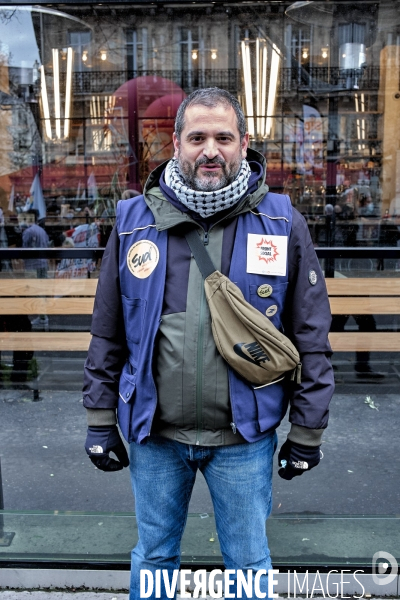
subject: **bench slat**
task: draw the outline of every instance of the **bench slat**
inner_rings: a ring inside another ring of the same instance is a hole
[[[332,278],[326,278],[326,283],[329,295],[332,296],[400,296],[400,277],[398,278]]]
[[[45,298],[35,297],[5,297],[0,300],[0,314],[7,315],[63,314],[92,314],[94,303],[94,297],[69,297],[53,298],[49,297]],[[357,297],[353,298],[349,297],[330,297],[331,314],[400,314],[400,298],[390,298],[377,297],[373,298]]]
[[[56,314],[66,315],[89,314],[93,313],[94,297],[80,297],[76,298],[72,297],[56,298],[42,298],[26,297],[24,298],[2,298],[0,301],[0,314],[5,315],[28,315],[43,314],[47,315]]]
[[[400,314],[400,298],[382,297],[330,297],[330,305],[332,314],[360,315],[365,314]]]
[[[400,352],[400,332],[395,332],[332,332],[328,335],[333,350],[338,352],[363,351],[386,352]]]
[[[98,279],[0,279],[0,297],[47,296],[92,296],[96,293]]]
[[[82,297],[75,298],[71,296],[60,298],[21,297],[17,298],[5,297],[0,300],[0,314],[5,315],[36,315],[40,314],[47,315],[91,315],[93,312],[94,298],[90,297],[86,298]],[[374,298],[354,297],[356,298],[334,296],[329,299],[332,314],[339,315],[396,315],[400,314],[400,298]]]
[[[15,333],[0,333],[0,350],[12,351],[17,350],[25,351],[29,350],[44,351],[87,351],[91,337],[90,332],[62,332],[58,333],[48,332],[36,332],[28,333],[19,332]],[[345,352],[356,351],[400,352],[400,332],[335,332],[328,335],[333,350]]]
[[[61,332],[57,333],[51,332],[31,332],[27,333],[19,332],[0,333],[0,350],[19,351],[87,351],[90,343],[91,335],[89,332]]]

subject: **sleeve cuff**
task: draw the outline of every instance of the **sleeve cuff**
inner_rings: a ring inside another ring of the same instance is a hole
[[[321,445],[321,440],[324,429],[311,429],[301,426],[295,424],[291,424],[291,429],[287,437],[290,441],[307,446],[317,446]]]
[[[114,409],[93,409],[87,408],[87,423],[89,427],[111,426],[117,424],[116,413]]]

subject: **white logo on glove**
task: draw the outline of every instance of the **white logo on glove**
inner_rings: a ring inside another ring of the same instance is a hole
[[[305,470],[309,468],[308,462],[304,461],[298,461],[296,462],[292,462],[292,466],[295,468],[301,469]]]
[[[98,445],[95,445],[90,448],[89,447],[89,451],[93,454],[101,454],[103,453],[103,449],[102,447]]]

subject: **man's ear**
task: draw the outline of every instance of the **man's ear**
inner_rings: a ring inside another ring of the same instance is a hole
[[[241,142],[242,158],[246,158],[248,146],[249,144],[249,134],[247,131]]]
[[[179,151],[179,147],[180,143],[177,137],[175,131],[173,134],[174,158],[178,158]]]

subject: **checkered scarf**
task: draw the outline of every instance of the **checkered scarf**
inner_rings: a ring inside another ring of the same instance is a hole
[[[171,159],[167,165],[165,173],[165,182],[174,192],[180,202],[189,209],[199,214],[204,218],[208,217],[220,211],[231,207],[236,204],[246,191],[251,172],[249,165],[246,159],[243,158],[239,172],[235,180],[227,186],[221,189],[209,192],[193,190],[186,185],[180,172],[177,159]]]

